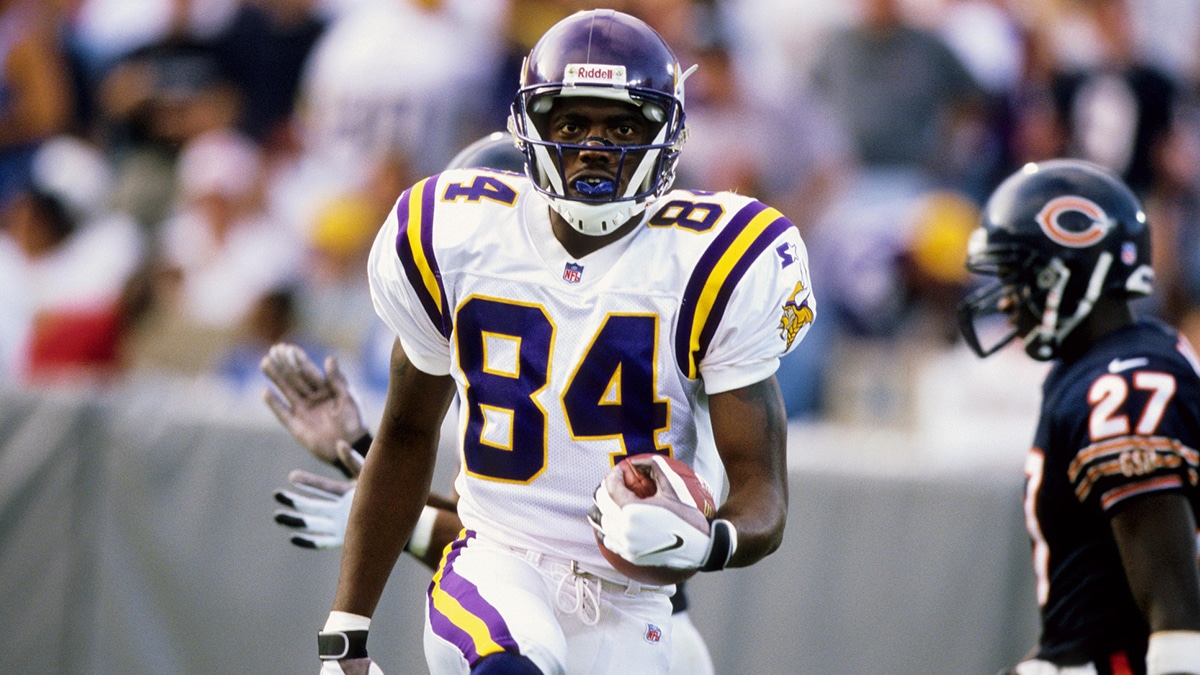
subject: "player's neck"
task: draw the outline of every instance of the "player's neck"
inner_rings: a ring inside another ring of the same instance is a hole
[[[560,244],[572,258],[580,259],[626,236],[640,221],[642,214],[633,217],[611,233],[599,236],[592,236],[583,234],[575,230],[562,216],[552,209],[549,210],[553,233]]]
[[[1060,353],[1061,358],[1070,360],[1081,355],[1108,335],[1134,322],[1134,317],[1127,303],[1122,300],[1101,300],[1085,320],[1064,340]]]

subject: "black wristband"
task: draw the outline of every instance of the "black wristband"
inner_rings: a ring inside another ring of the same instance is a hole
[[[352,443],[350,446],[364,458],[373,440],[372,436],[368,431]],[[332,464],[344,474],[348,478],[355,478],[355,476],[346,465],[342,462],[340,458],[335,457]]]
[[[713,521],[710,526],[711,545],[707,558],[699,570],[705,572],[722,570],[726,567],[733,553],[732,526],[727,520],[718,519]]]
[[[323,661],[363,658],[368,657],[366,645],[368,630],[352,630],[348,631],[318,631],[318,658]]]
[[[351,443],[351,447],[362,456],[365,457],[373,441],[373,437],[369,432],[365,432],[360,438]]]

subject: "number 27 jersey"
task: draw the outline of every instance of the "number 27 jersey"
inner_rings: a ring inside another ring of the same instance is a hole
[[[465,526],[508,545],[545,551],[603,568],[586,515],[593,491],[610,468],[626,455],[650,452],[667,453],[693,466],[719,492],[724,478],[709,424],[707,396],[760,382],[774,373],[780,356],[797,346],[812,323],[815,310],[805,248],[796,228],[775,209],[736,194],[672,191],[655,202],[631,233],[580,259],[569,256],[552,233],[548,206],[523,175],[464,168],[419,181],[401,196],[377,237],[368,263],[372,297],[377,312],[399,337],[411,362],[425,373],[453,376],[459,393],[459,514]]]

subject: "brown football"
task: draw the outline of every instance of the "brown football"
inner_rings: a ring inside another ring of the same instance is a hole
[[[705,534],[709,533],[709,525],[716,512],[715,500],[707,484],[685,463],[665,455],[643,454],[629,457],[618,463],[607,475],[604,482],[615,502],[620,506],[637,501],[670,510]],[[597,546],[607,561],[619,572],[638,582],[653,585],[666,585],[679,583],[693,576],[697,570],[655,566],[641,566],[631,563],[604,546],[597,534]],[[625,493],[617,487],[622,484],[630,491]]]

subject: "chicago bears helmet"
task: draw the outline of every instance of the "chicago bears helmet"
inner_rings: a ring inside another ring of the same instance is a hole
[[[981,226],[972,234],[968,247],[967,267],[971,272],[998,278],[966,297],[959,306],[960,328],[968,345],[983,358],[993,353],[1021,334],[1027,354],[1040,361],[1055,358],[1064,339],[1087,317],[1103,293],[1126,299],[1150,294],[1152,287],[1149,232],[1142,207],[1132,191],[1109,171],[1085,161],[1062,159],[1028,164],[1001,183],[986,203]],[[1026,312],[1030,321],[1008,321],[1008,329],[985,346],[979,329],[990,315]]]
[[[684,81],[696,66],[683,73],[674,54],[659,34],[636,17],[612,10],[594,10],[575,13],[554,25],[540,38],[524,61],[520,87],[511,109],[509,127],[527,157],[527,172],[536,188],[576,231],[595,236],[606,234],[645,209],[652,200],[668,191],[674,179],[676,161],[686,138],[684,107]],[[555,98],[572,96],[611,99],[635,105],[658,128],[650,144],[593,146],[545,141],[543,123]],[[562,168],[564,154],[584,150],[613,152],[618,155],[617,175],[622,175],[628,161],[637,164],[626,188],[587,196],[569,196]]]

